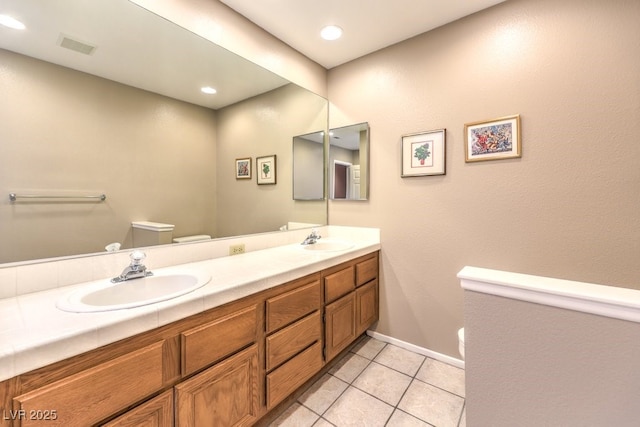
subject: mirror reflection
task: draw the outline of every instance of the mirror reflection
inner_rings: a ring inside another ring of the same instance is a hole
[[[369,127],[367,122],[338,128],[331,129],[329,135],[330,140],[329,151],[329,182],[330,198],[334,200],[368,200],[369,181]]]
[[[324,149],[325,131],[320,131],[304,135],[295,136],[293,139],[293,200],[322,200],[324,197]]]
[[[67,0],[63,3],[34,0],[6,0],[2,5],[18,14],[27,27],[22,31],[0,27],[0,114],[3,124],[0,130],[0,263],[100,252],[119,246],[125,251],[136,245],[132,223],[152,223],[164,233],[157,243],[171,242],[176,238],[196,236],[224,237],[278,230],[289,224],[326,224],[326,202],[301,203],[292,200],[292,137],[327,128],[327,100],[295,85],[125,0]],[[278,185],[258,186],[255,179],[235,180],[235,158],[250,158],[255,169],[256,157],[274,155],[278,158]],[[71,197],[9,201],[9,193]],[[106,200],[77,200],[76,196],[106,194]],[[200,92],[205,85],[217,89],[213,95]]]

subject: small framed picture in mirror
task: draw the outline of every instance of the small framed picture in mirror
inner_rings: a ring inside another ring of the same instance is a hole
[[[272,184],[276,184],[276,174],[277,168],[276,159],[276,155],[271,155],[269,156],[257,157],[256,161],[256,165],[257,173],[256,173],[258,185]]]
[[[251,179],[251,174],[252,160],[249,156],[248,158],[242,158],[236,159],[236,179]]]

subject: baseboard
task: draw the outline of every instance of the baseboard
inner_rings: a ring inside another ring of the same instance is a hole
[[[369,330],[365,333],[373,338],[396,346],[440,361],[456,367],[464,369],[466,363],[462,360],[424,348],[400,340],[374,331]]]

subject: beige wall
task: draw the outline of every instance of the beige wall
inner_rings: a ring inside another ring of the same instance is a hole
[[[456,330],[463,325],[463,294],[455,274],[465,265],[469,265],[627,287],[640,287],[640,214],[640,143],[640,78],[640,3],[634,0],[594,1],[513,0],[329,71],[330,127],[368,121],[371,127],[370,202],[329,202],[329,224],[381,227],[382,255],[381,319],[377,331],[458,358]],[[500,117],[520,113],[522,121],[523,158],[465,164],[464,155],[463,123]],[[447,175],[400,179],[400,135],[446,127]]]
[[[222,109],[218,110],[218,182],[225,182],[217,188],[218,209],[217,214],[218,237],[277,230],[290,221],[326,224],[327,218],[325,201],[293,201],[292,142],[294,136],[327,130],[327,103],[325,99],[291,83],[281,88]],[[256,157],[277,155],[276,185],[257,185]],[[235,158],[252,158],[252,179],[235,180]]]
[[[0,262],[102,251],[109,242],[119,242],[131,248],[131,221],[147,220],[175,224],[174,235],[214,234],[216,193],[216,119],[214,111],[182,102],[6,51],[0,49],[0,115],[2,122],[0,129],[0,234]],[[9,192],[25,193],[66,194],[106,193],[108,199],[103,203],[8,203]]]
[[[640,415],[637,399],[640,391],[640,371],[637,366],[640,353],[640,324],[633,322],[473,292],[465,290],[465,340],[466,420],[468,426],[517,427],[538,426],[637,426]]]

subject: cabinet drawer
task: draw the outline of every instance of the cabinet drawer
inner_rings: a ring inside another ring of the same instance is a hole
[[[271,370],[295,355],[311,344],[321,339],[322,328],[320,312],[316,312],[297,322],[277,332],[266,339],[266,367],[267,371]]]
[[[356,286],[361,286],[378,276],[378,258],[374,257],[363,261],[356,264]]]
[[[325,276],[324,281],[325,303],[331,302],[355,289],[354,274],[354,266],[349,266],[349,267],[329,275]]]
[[[268,410],[272,408],[284,399],[321,369],[323,363],[322,356],[322,344],[318,342],[266,376],[266,401]]]
[[[313,282],[291,291],[267,300],[266,303],[266,329],[267,333],[272,332],[295,321],[320,308],[321,304],[321,297],[320,284],[319,280],[314,280]]]
[[[257,334],[258,314],[257,305],[253,305],[197,327],[187,330],[181,334],[181,369],[183,375],[187,375],[207,366],[235,352],[256,341]]]
[[[40,420],[27,417],[21,420],[19,425],[25,427],[33,425],[62,426],[80,426],[93,425],[111,415],[145,398],[161,389],[163,385],[162,373],[164,340],[114,359],[22,395],[14,398],[14,408],[24,410],[26,414],[39,413],[46,415],[46,411],[55,411],[55,419]]]

